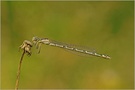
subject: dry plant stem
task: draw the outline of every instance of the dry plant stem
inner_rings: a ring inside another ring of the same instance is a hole
[[[18,90],[19,82],[20,74],[22,61],[25,53],[25,51],[24,49],[19,63],[18,69],[16,82],[15,89],[16,90]]]
[[[20,61],[19,65],[18,66],[17,79],[16,78],[15,90],[18,90],[19,82],[20,74],[21,70],[21,66],[23,58],[25,53],[28,53],[26,54],[30,56],[31,54],[31,50],[30,52],[32,45],[32,43],[30,41],[26,40],[25,39],[21,46],[19,46],[19,50],[22,49],[23,51]]]

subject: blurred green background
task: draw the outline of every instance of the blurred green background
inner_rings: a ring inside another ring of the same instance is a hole
[[[34,46],[32,49],[32,57],[25,56],[23,60],[20,79],[19,88],[26,89],[37,89],[54,88],[61,89],[59,88],[68,89],[118,89],[133,89],[134,87],[134,45],[133,47],[134,41],[133,42],[134,34],[134,3],[126,1],[112,2],[85,2],[61,2],[29,1],[23,2],[11,1],[3,1],[1,4],[2,9],[1,10],[2,19],[1,24],[2,28],[1,32],[2,38],[2,46],[1,75],[1,79],[2,89],[14,89],[15,85],[17,71],[19,62],[22,52],[18,52],[18,48],[24,40],[31,40],[33,36],[45,37],[50,38],[54,40],[63,42],[73,44],[94,48],[97,52],[110,55],[112,59],[108,60],[92,56],[82,56],[68,52],[62,49],[45,45],[42,44],[41,53],[37,55],[37,51]]]

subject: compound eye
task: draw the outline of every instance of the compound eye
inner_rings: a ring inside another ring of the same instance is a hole
[[[39,39],[39,38],[35,36],[35,37],[32,38],[32,41],[38,41]]]

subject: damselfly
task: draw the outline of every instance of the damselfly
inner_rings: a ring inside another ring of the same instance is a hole
[[[45,38],[33,37],[32,40],[34,44],[35,44],[37,49],[38,49],[38,53],[40,53],[41,45],[42,44],[53,46],[65,49],[77,52],[81,53],[95,56],[100,57],[107,59],[111,59],[111,57],[107,55],[101,54],[96,53],[96,52],[83,49],[84,48],[73,47],[73,45],[66,44],[62,43],[52,40],[51,40],[47,38]]]

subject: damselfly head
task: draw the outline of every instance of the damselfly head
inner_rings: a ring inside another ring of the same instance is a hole
[[[40,39],[40,38],[36,36],[32,38],[33,43],[36,44]]]

